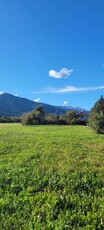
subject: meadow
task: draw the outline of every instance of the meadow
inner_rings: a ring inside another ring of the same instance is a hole
[[[96,134],[88,126],[59,126],[55,125],[39,126],[23,126],[20,124],[0,124],[0,230],[104,230],[104,135]]]

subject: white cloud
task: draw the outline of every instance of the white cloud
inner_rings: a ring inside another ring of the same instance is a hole
[[[88,91],[93,91],[97,90],[104,89],[104,86],[92,87],[83,87],[79,88],[81,87],[77,88],[79,87],[69,86],[64,87],[66,88],[59,89],[57,90],[56,88],[56,93],[60,93],[71,92],[75,92]]]
[[[65,87],[60,89],[56,88],[53,88],[51,87],[42,91],[38,92],[33,92],[36,93],[66,93],[75,92],[90,91],[94,91],[104,89],[104,85],[100,86],[94,87],[82,87],[68,86]]]
[[[40,98],[38,98],[33,101],[35,102],[39,102],[40,100]]]
[[[73,69],[70,69],[70,70],[66,68],[62,68],[61,70],[57,72],[58,71],[52,70],[49,71],[49,76],[55,78],[59,79],[62,78],[67,78],[69,75],[70,77],[70,75],[73,71]]]
[[[67,105],[68,103],[68,101],[64,101],[64,105]]]
[[[4,93],[5,92],[0,92],[0,95]]]

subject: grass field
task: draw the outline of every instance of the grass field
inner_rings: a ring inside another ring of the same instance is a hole
[[[95,134],[89,127],[75,126],[23,126],[19,124],[0,124],[0,230],[82,230],[97,230],[104,229],[104,135]]]

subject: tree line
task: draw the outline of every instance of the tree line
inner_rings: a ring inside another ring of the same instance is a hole
[[[4,116],[0,116],[0,123],[17,123],[21,122],[21,118],[19,117],[14,117]]]
[[[23,114],[22,117],[14,117],[0,116],[0,123],[13,123],[20,122],[24,125],[44,125],[48,124],[67,125],[87,125],[87,124],[94,129],[95,132],[100,134],[104,134],[104,99],[102,95],[101,98],[97,101],[96,102],[92,108],[89,116],[83,112],[76,113],[75,111],[68,111],[63,115],[58,116],[53,114],[48,114],[50,115],[45,114],[44,110],[43,110],[42,106],[37,107],[36,109],[31,112]]]
[[[92,108],[89,116],[83,112],[76,113],[75,111],[67,111],[66,114],[60,116],[50,115],[46,115],[42,107],[38,107],[33,111],[31,113],[25,114],[22,116],[21,123],[25,125],[30,124],[28,125],[43,124],[53,124],[70,125],[84,125],[88,124],[96,133],[100,134],[104,134],[104,99],[102,95],[101,98],[97,101],[96,102]]]
[[[84,113],[77,113],[74,111],[70,111],[66,112],[66,114],[58,116],[57,115],[49,114],[51,115],[46,115],[42,107],[43,106],[40,106],[36,108],[36,109],[29,113],[23,114],[22,118],[21,119],[21,123],[24,125],[33,125],[48,124],[52,124],[69,125],[86,125],[87,121],[87,119],[83,119],[85,115]]]

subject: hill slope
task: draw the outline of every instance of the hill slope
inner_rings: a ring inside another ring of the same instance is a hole
[[[25,98],[18,97],[7,93],[4,93],[0,95],[0,116],[19,116],[23,114],[24,113],[29,112],[33,110],[38,106],[42,105],[44,110],[47,114],[51,114],[49,113],[60,115],[60,114],[64,114],[65,112],[65,110],[61,108],[59,108],[56,106],[54,106],[42,103],[38,103]]]
[[[35,102],[31,100],[24,98],[19,97],[8,93],[4,93],[0,95],[0,116],[20,116],[24,113],[29,112],[33,110],[38,106],[42,106],[46,114],[50,114],[61,115],[65,113],[70,110],[78,111],[78,112],[83,110],[84,109],[73,107],[66,107],[49,105],[49,104]],[[88,113],[88,111],[85,112]]]

